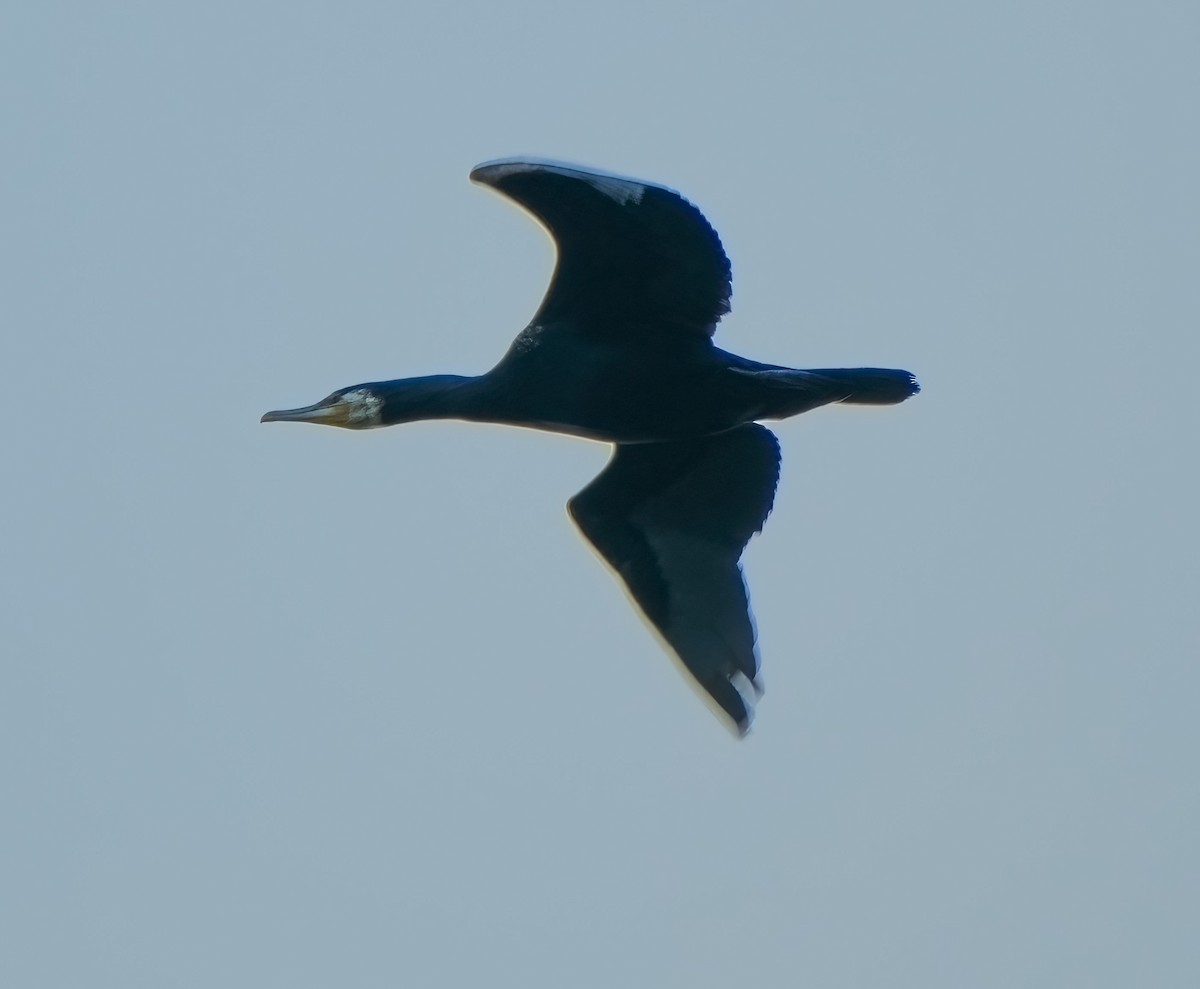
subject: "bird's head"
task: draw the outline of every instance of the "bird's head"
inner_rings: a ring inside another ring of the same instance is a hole
[[[385,399],[372,385],[356,385],[337,390],[321,401],[309,406],[290,410],[269,411],[261,417],[261,422],[285,421],[290,422],[309,422],[353,429],[363,429],[384,425],[383,414]]]
[[[267,412],[262,416],[261,421],[311,422],[353,429],[364,429],[434,418],[470,418],[473,414],[473,390],[465,387],[479,380],[455,375],[434,375],[354,385],[336,391],[316,404],[302,408]]]

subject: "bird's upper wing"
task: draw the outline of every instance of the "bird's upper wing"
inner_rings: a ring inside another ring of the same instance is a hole
[[[775,435],[759,424],[747,424],[717,435],[672,443],[619,445],[602,473],[569,502],[569,511],[581,530],[624,582],[633,599],[696,681],[744,734],[749,727],[759,686],[755,634],[738,558],[752,534],[759,531],[771,509],[779,473],[779,448]]]
[[[587,332],[618,334],[646,325],[711,336],[720,317],[730,310],[731,268],[717,234],[699,210],[674,191],[641,181],[550,162],[503,160],[481,164],[470,173],[472,181],[489,185],[524,207],[546,227],[556,243],[558,255],[555,272],[532,325],[570,324]]]

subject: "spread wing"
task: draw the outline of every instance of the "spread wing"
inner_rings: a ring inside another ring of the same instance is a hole
[[[672,190],[644,182],[551,162],[504,160],[479,165],[470,174],[473,181],[491,186],[526,209],[545,226],[556,243],[558,256],[554,275],[531,325],[567,324],[589,333],[617,335],[648,326],[712,337],[718,319],[730,310],[731,268],[717,234],[698,209]]]
[[[618,445],[603,472],[568,503],[569,511],[582,532],[621,578],[633,599],[695,680],[744,734],[751,724],[754,700],[760,693],[755,635],[739,558],[751,535],[760,530],[771,509],[779,473],[780,454],[776,437],[762,425],[747,424],[725,433],[675,443]]]

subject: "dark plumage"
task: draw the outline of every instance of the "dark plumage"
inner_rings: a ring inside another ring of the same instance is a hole
[[[730,309],[731,269],[716,233],[697,208],[673,191],[643,182],[549,162],[506,160],[478,166],[470,176],[521,204],[548,229],[559,249],[555,272],[540,308],[494,369],[478,377],[442,375],[363,384],[341,389],[312,407],[267,413],[262,421],[309,421],[360,429],[439,417],[502,423],[567,433],[616,444],[608,467],[568,503],[572,517],[691,675],[742,734],[749,728],[759,687],[755,636],[738,558],[770,512],[779,475],[779,442],[757,420],[786,418],[829,403],[894,404],[920,390],[910,372],[876,368],[799,370],[751,361],[718,349],[710,342],[718,320]]]

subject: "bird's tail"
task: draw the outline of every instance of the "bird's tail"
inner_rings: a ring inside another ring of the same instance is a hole
[[[920,387],[914,375],[904,370],[873,368],[856,368],[852,369],[816,369],[802,372],[811,385],[837,396],[832,401],[853,404],[884,405],[900,403],[920,391]]]
[[[785,368],[735,369],[737,373],[744,374],[767,386],[763,418],[785,418],[832,403],[876,405],[897,404],[919,392],[920,387],[912,373],[903,370],[871,368],[799,370]]]

